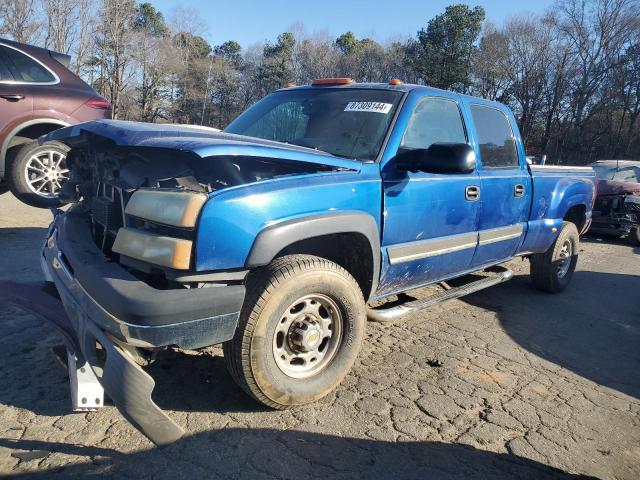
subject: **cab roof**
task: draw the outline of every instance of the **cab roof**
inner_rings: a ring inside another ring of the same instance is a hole
[[[497,102],[473,96],[429,86],[407,83],[401,83],[396,85],[388,83],[359,83],[354,82],[346,84],[335,84],[317,85],[307,84],[296,86],[280,88],[278,91],[314,89],[361,89],[384,90],[394,91],[406,93],[416,90],[420,90],[434,95],[445,94],[449,96],[453,95],[458,97],[466,102],[475,103],[479,103],[493,106],[502,110],[509,110],[504,104]]]

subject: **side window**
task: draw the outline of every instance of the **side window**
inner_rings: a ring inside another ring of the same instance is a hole
[[[290,141],[304,136],[309,118],[304,112],[303,106],[298,102],[287,102],[278,105],[265,115],[248,129],[245,133],[247,135],[267,139],[283,141]]]
[[[426,97],[419,102],[412,114],[400,146],[400,150],[426,149],[434,143],[467,143],[466,135],[461,116],[457,103],[448,99],[433,97]]]
[[[14,79],[9,70],[3,58],[3,51],[4,47],[0,46],[0,82],[5,81],[13,81]]]
[[[55,77],[46,69],[36,61],[16,50],[4,46],[0,46],[0,62],[5,65],[15,81],[33,83],[46,83],[55,81]],[[1,74],[1,66],[0,68],[0,76]]]
[[[471,110],[478,137],[482,164],[484,168],[489,168],[512,167],[518,165],[518,157],[515,142],[509,121],[505,114],[499,110],[494,108],[478,105],[472,105]]]

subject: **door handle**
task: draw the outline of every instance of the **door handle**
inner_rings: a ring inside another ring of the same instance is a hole
[[[4,95],[0,95],[0,97],[10,102],[16,102],[24,99],[25,97],[24,95],[16,94],[6,94]]]
[[[465,187],[465,196],[466,200],[471,201],[475,201],[479,199],[480,197],[480,188],[474,185],[470,185]]]
[[[525,186],[522,184],[516,184],[514,187],[514,196],[517,197],[523,197],[525,193]]]

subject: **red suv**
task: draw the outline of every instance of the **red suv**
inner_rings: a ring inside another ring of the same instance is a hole
[[[70,57],[53,51],[7,40],[0,39],[0,193],[8,188],[23,202],[40,207],[53,207],[61,205],[58,197],[61,186],[68,177],[65,160],[68,147],[55,141],[38,145],[37,138],[57,128],[96,119],[111,118],[111,104],[68,69]]]

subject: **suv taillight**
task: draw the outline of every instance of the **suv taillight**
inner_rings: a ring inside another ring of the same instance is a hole
[[[108,110],[112,108],[111,103],[105,99],[101,97],[93,97],[91,98],[85,102],[85,105],[91,108],[104,110]]]

